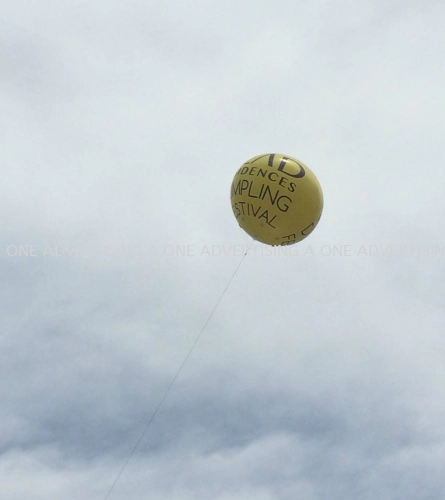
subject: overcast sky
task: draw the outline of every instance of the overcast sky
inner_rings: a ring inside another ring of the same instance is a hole
[[[0,140],[2,179],[0,185],[0,495],[3,500],[104,500],[143,431],[235,271],[241,265],[168,396],[110,494],[109,500],[436,500],[445,499],[445,253],[444,249],[445,5],[438,1],[246,1],[25,0],[3,3],[0,16]],[[280,152],[300,159],[315,173],[323,189],[325,204],[320,224],[306,240],[274,256],[266,245],[255,243],[243,260],[243,247],[252,241],[239,227],[230,208],[230,185],[237,168],[254,155]]]

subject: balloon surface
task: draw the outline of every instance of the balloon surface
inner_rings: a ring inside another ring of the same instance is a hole
[[[315,228],[320,220],[323,208],[323,195],[321,187],[314,173],[302,162],[289,156],[280,154],[264,154],[253,157],[243,164],[235,174],[231,187],[231,202],[233,212],[241,228],[255,240],[273,246],[294,244],[306,238]]]

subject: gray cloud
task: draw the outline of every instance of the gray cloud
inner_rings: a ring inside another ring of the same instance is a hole
[[[443,134],[443,7],[435,2],[417,3],[309,5],[217,2],[212,5],[132,2],[9,5],[5,11],[0,40],[0,91],[3,173],[1,190],[0,281],[1,348],[0,469],[3,499],[104,498],[243,256],[233,248],[251,243],[231,215],[229,187],[235,171],[249,156],[277,150],[300,158],[317,174],[325,194],[325,208],[318,229],[288,255],[248,254],[163,405],[109,498],[206,499],[438,499],[443,497],[444,423],[443,258],[441,237]],[[221,251],[218,257],[201,253],[204,246]],[[187,245],[193,255],[176,255]],[[328,255],[335,245],[343,255]],[[20,249],[36,255],[14,255]]]

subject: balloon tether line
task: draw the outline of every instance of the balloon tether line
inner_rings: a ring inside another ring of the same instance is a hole
[[[147,431],[168,395],[183,368],[199,340],[212,317],[225,294],[238,271],[254,240],[253,238],[247,250],[235,270],[212,310],[200,332],[180,366],[171,382],[163,396],[144,429],[123,466],[119,472],[104,500],[107,500],[138,447]]]

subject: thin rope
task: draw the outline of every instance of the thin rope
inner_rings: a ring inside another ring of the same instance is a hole
[[[254,240],[253,238],[247,250],[239,263],[230,279],[212,310],[200,332],[179,368],[159,403],[148,422],[126,461],[117,476],[106,496],[103,500],[107,500],[138,447],[147,431],[168,395],[183,368],[199,340],[230,285],[244,260]]]

